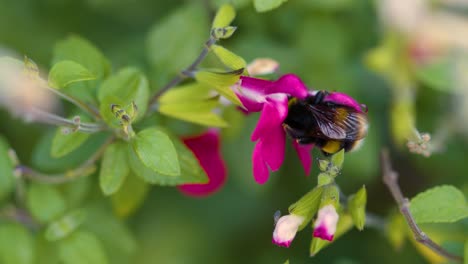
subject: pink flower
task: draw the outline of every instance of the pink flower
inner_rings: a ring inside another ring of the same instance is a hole
[[[276,245],[284,247],[289,247],[297,232],[299,227],[304,221],[304,217],[292,214],[286,215],[281,217],[276,223],[272,241]]]
[[[297,76],[292,74],[287,74],[275,81],[269,81],[250,77],[242,76],[240,83],[241,89],[234,90],[248,112],[262,112],[258,123],[251,136],[251,141],[258,141],[253,152],[253,165],[254,177],[257,182],[261,184],[265,183],[268,179],[270,170],[274,171],[278,170],[284,161],[285,147],[285,132],[282,125],[288,113],[288,96],[304,99],[308,94],[307,88]],[[301,158],[301,161],[307,174],[310,170],[311,158],[309,153],[312,146],[301,146],[295,143],[295,148]]]
[[[314,224],[313,236],[320,238],[324,240],[332,241],[334,237],[336,231],[336,227],[338,222],[339,216],[334,206],[330,204],[323,207],[319,210],[317,218]]]
[[[283,125],[283,123],[288,115],[288,100],[293,97],[302,100],[309,96],[315,96],[316,91],[308,91],[306,87],[297,75],[287,74],[275,81],[271,81],[244,76],[241,76],[240,83],[240,88],[234,90],[247,112],[261,112],[260,118],[254,131],[251,136],[251,140],[257,142],[253,152],[253,172],[255,180],[260,184],[264,183],[268,180],[270,171],[278,171],[284,160],[286,134]],[[358,112],[362,112],[361,105],[352,98],[344,93],[334,92],[326,93],[323,102],[331,102],[353,108]],[[307,176],[310,172],[312,161],[310,152],[314,145],[312,144],[304,145],[293,141],[293,145],[300,159],[300,160]]]
[[[207,174],[209,179],[208,183],[204,184],[186,184],[178,186],[179,190],[187,195],[200,197],[209,195],[220,189],[226,181],[227,173],[224,161],[220,152],[220,146],[219,131],[210,128],[206,133],[193,137],[183,139],[184,144],[192,151]]]

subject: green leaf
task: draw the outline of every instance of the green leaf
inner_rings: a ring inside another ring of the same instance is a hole
[[[183,103],[161,104],[158,109],[160,113],[182,120],[203,125],[211,127],[225,127],[228,125],[223,119],[212,111],[219,105],[218,101],[196,101],[189,103],[191,104]]]
[[[102,79],[110,73],[110,63],[98,49],[92,44],[87,40],[75,35],[72,35],[57,43],[54,49],[53,56],[53,64],[66,60],[69,61],[73,61],[81,65],[90,72],[94,76],[99,79]]]
[[[230,101],[235,104],[241,106],[242,104],[239,99],[231,88],[231,86],[235,84],[239,81],[240,75],[244,71],[241,69],[236,71],[227,73],[221,72],[199,71],[195,73],[195,79],[199,82],[213,88],[223,96]]]
[[[129,172],[129,166],[127,162],[127,144],[123,142],[119,141],[108,146],[105,151],[102,160],[99,178],[100,184],[101,189],[105,195],[109,195],[114,193],[118,191],[127,176]]]
[[[212,50],[216,56],[220,59],[223,64],[230,68],[234,70],[244,68],[246,67],[246,63],[244,59],[223,47],[218,45],[212,45]]]
[[[63,88],[67,86],[72,83],[82,81],[93,80],[97,78],[87,69],[81,65],[73,61],[60,61],[52,67],[49,73],[48,82],[50,87],[58,89]]]
[[[195,156],[177,137],[170,135],[170,137],[176,149],[181,171],[180,176],[168,176],[157,173],[144,165],[138,158],[133,149],[129,148],[129,161],[132,169],[135,174],[147,182],[160,185],[174,186],[183,184],[196,183],[205,183],[209,181],[205,171],[202,169]]]
[[[334,240],[332,241],[335,241],[344,234],[350,230],[353,225],[353,222],[351,216],[347,214],[342,214],[339,218],[337,225],[337,228],[334,236]],[[313,237],[311,242],[310,251],[310,256],[314,256],[321,250],[332,243],[334,242],[332,242],[315,237]]]
[[[81,146],[89,138],[90,134],[84,133],[78,131],[67,133],[63,133],[63,128],[60,127],[56,129],[55,135],[52,142],[51,151],[51,156],[55,158],[59,158],[64,156],[68,154]]]
[[[50,185],[41,184],[37,183],[30,183],[27,194],[27,206],[32,215],[38,220],[45,223],[50,221],[56,218],[62,214],[66,210],[66,205],[65,201],[58,190],[54,187]]]
[[[303,216],[305,220],[303,222],[299,228],[300,231],[306,226],[318,210],[321,200],[323,189],[322,187],[316,187],[307,193],[302,197],[295,203],[291,205],[288,209],[290,213],[296,215]]]
[[[9,145],[7,141],[0,135],[0,203],[4,199],[9,196],[14,189],[15,183],[14,170],[14,166],[8,153]]]
[[[104,264],[108,263],[106,254],[101,243],[95,235],[91,233],[83,231],[79,231],[72,234],[68,237],[60,242],[58,245],[59,254],[61,261],[66,264],[80,264],[84,263],[91,264]]]
[[[464,218],[468,217],[468,205],[462,192],[453,186],[445,185],[432,188],[419,194],[411,200],[410,210],[417,224],[424,223],[445,223],[454,222]]]
[[[104,81],[99,88],[98,93],[98,98],[100,102],[100,111],[104,119],[108,124],[115,125],[115,116],[111,111],[111,104],[118,104],[124,107],[134,102],[138,108],[139,116],[138,114],[137,120],[142,118],[146,112],[148,106],[149,94],[149,86],[148,81],[144,74],[139,71],[138,69],[129,67],[121,70],[114,75]]]
[[[209,27],[207,19],[207,15],[201,5],[195,4],[188,4],[172,13],[167,17],[163,19],[152,28],[148,36],[147,43],[148,56],[151,63],[159,72],[163,71],[167,73],[172,73],[177,72],[191,64],[200,52],[207,37],[209,32]]]
[[[210,89],[205,85],[198,83],[194,82],[189,84],[176,87],[173,88],[164,93],[158,100],[159,104],[182,103],[190,103],[194,101],[202,101],[214,97],[210,93]]]
[[[341,169],[343,165],[344,159],[344,149],[342,149],[342,150],[332,156],[331,160],[332,164],[338,168],[339,169]]]
[[[235,10],[233,6],[229,4],[223,4],[218,10],[213,21],[212,28],[222,28],[230,25],[231,23],[234,19],[236,15],[236,14]]]
[[[5,224],[0,225],[0,263],[5,264],[30,264],[34,263],[35,253],[34,243],[33,238],[26,228],[18,224],[3,223]]]
[[[270,11],[274,9],[279,7],[282,4],[288,0],[254,0],[254,6],[257,12],[263,12]]]
[[[75,210],[65,215],[64,216],[48,225],[45,231],[45,238],[49,241],[56,241],[61,239],[67,236],[77,229],[83,222],[85,218],[85,212],[82,210]]]
[[[143,203],[147,195],[150,186],[143,180],[132,173],[126,177],[125,181],[120,189],[114,194],[111,197],[112,206],[116,214],[121,217],[126,217],[130,215],[136,211]]]
[[[348,198],[348,209],[353,219],[353,221],[355,225],[358,230],[363,230],[365,224],[366,218],[366,212],[367,194],[365,186],[363,186],[360,190],[353,195]]]
[[[175,147],[168,135],[160,130],[155,128],[149,128],[140,132],[133,138],[131,142],[133,149],[142,163],[157,173],[169,176],[180,176],[180,166]]]

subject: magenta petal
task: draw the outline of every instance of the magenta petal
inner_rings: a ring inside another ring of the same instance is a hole
[[[306,176],[309,176],[311,169],[312,161],[311,150],[313,149],[314,145],[314,144],[303,145],[299,144],[294,139],[293,144],[293,146],[297,153],[305,172]]]
[[[288,111],[288,98],[284,95],[277,95],[278,98],[272,99],[268,98],[263,107],[260,118],[255,129],[252,134],[251,139],[252,141],[256,141],[264,135],[270,133],[270,129],[281,128],[282,130],[282,124],[287,115]]]
[[[264,96],[268,94],[272,93],[267,91],[274,89],[275,83],[276,82],[256,78],[244,76],[240,76],[240,85],[242,88],[251,90]]]
[[[263,184],[268,180],[269,176],[269,170],[263,158],[262,151],[262,143],[260,140],[256,145],[253,151],[253,157],[252,155],[253,165],[253,173],[255,181],[260,184]]]
[[[270,93],[285,93],[294,97],[300,98],[301,99],[305,98],[308,94],[308,90],[306,86],[304,84],[299,77],[293,74],[287,74],[285,75],[284,75],[275,82],[276,84],[274,87],[275,90],[270,91]]]
[[[323,240],[332,241],[334,237],[334,235],[329,233],[327,229],[324,225],[322,225],[317,227],[316,227],[313,232],[313,237],[315,237],[323,239]]]
[[[257,112],[261,111],[263,106],[263,102],[258,102],[247,97],[239,92],[235,91],[235,92],[237,96],[241,102],[247,113],[253,112]]]
[[[222,158],[220,151],[219,131],[212,129],[203,134],[195,137],[183,139],[186,146],[194,153],[200,164],[207,174],[209,179],[208,183],[202,184],[186,184],[178,186],[179,190],[184,193],[191,196],[205,196],[213,193],[221,188],[225,182],[227,176],[227,172],[224,161]]]
[[[362,112],[361,106],[358,102],[348,95],[344,93],[337,92],[333,92],[331,93],[325,97],[324,102],[332,102],[338,104],[347,106],[353,108],[358,112]]]
[[[286,137],[285,132],[282,126],[272,127],[268,132],[268,133],[263,136],[261,140],[262,144],[261,145],[261,154],[265,162],[267,163],[271,170],[275,171],[279,169],[284,161],[285,153],[285,143]]]

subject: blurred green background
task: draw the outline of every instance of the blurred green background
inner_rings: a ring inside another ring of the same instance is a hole
[[[234,25],[238,26],[236,34],[221,44],[249,61],[259,57],[270,57],[280,62],[280,73],[294,72],[311,88],[346,92],[368,106],[370,119],[369,135],[360,151],[346,155],[343,172],[337,180],[344,193],[349,194],[366,184],[368,192],[368,210],[384,218],[396,207],[380,178],[378,154],[382,146],[390,146],[394,165],[401,175],[401,185],[405,194],[410,197],[436,184],[451,184],[467,191],[466,165],[467,134],[459,130],[450,133],[444,142],[445,151],[427,158],[409,153],[407,149],[396,145],[392,139],[391,105],[396,83],[388,80],[388,75],[375,73],[365,62],[366,54],[383,42],[388,32],[379,19],[378,2],[364,0],[291,0],[271,12],[257,13],[251,0],[232,0],[238,12]],[[307,179],[294,152],[288,145],[286,164],[264,185],[255,184],[251,170],[251,153],[254,145],[250,140],[250,134],[256,124],[258,114],[247,117],[239,133],[225,134],[222,147],[229,171],[228,181],[222,190],[207,198],[198,199],[184,196],[174,188],[154,186],[140,209],[124,221],[130,229],[128,250],[110,246],[107,242],[122,239],[109,227],[98,236],[104,243],[111,263],[284,263],[288,258],[291,263],[425,263],[412,244],[407,242],[399,251],[394,249],[381,230],[368,228],[360,233],[354,229],[313,258],[308,257],[311,229],[307,228],[298,234],[290,249],[280,248],[272,244],[273,216],[276,209],[286,213],[287,207],[316,185],[317,165]],[[145,70],[155,91],[196,57],[208,35],[211,18],[222,0],[204,1],[98,0],[0,0],[0,46],[31,58],[44,70],[49,70],[54,43],[73,33],[90,40],[112,61],[114,71],[124,66],[135,65]],[[414,107],[417,118],[417,127],[424,131],[437,131],[441,121],[457,116],[459,123],[467,122],[454,113],[461,107],[453,102],[454,93],[434,88],[415,77],[412,82],[418,90]],[[4,111],[0,109],[0,131],[17,151],[20,159],[36,166],[46,166],[35,161],[33,150],[46,132],[54,129],[44,126],[27,124],[12,118]],[[178,25],[174,31],[159,28],[169,20]],[[41,253],[45,256],[41,263],[56,263],[47,259],[47,253]],[[94,177],[90,182],[93,187],[98,185]],[[321,157],[320,153],[315,149],[313,157]]]

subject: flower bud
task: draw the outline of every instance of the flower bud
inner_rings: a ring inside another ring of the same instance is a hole
[[[272,242],[279,246],[285,247],[289,247],[297,232],[299,227],[304,221],[304,217],[293,214],[289,214],[291,215],[287,215],[280,217],[276,223],[275,229],[273,233],[273,238]]]
[[[355,225],[358,230],[362,230],[364,228],[365,222],[365,209],[367,200],[367,196],[365,186],[363,186],[357,193],[349,197],[348,202],[348,208],[351,215],[353,219],[353,221]]]
[[[320,238],[324,240],[332,241],[336,231],[336,227],[338,222],[339,216],[335,208],[331,203],[321,208],[318,213],[318,216],[314,224],[313,236]]]

